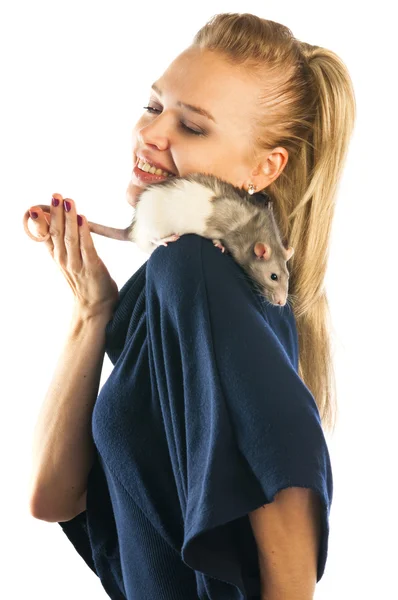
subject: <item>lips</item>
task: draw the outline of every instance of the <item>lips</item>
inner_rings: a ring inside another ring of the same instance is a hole
[[[159,168],[173,175],[175,175],[175,173],[160,163],[156,161],[149,156],[144,154],[138,155],[137,153],[137,164],[136,162],[137,166],[140,159],[141,160],[148,163],[156,168]]]
[[[174,178],[174,175],[158,175],[152,174],[148,172],[143,171],[139,168],[137,163],[132,172],[135,178],[140,184],[140,185],[144,184],[145,185],[162,181],[170,180]]]

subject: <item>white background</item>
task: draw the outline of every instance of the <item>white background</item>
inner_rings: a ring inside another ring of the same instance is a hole
[[[316,589],[315,600],[398,598],[395,573],[397,557],[396,436],[397,323],[395,309],[397,190],[396,182],[397,94],[393,91],[397,76],[396,23],[388,3],[311,2],[217,1],[206,7],[203,3],[111,1],[7,1],[0,6],[0,135],[2,368],[1,471],[1,533],[3,554],[0,596],[8,600],[34,598],[57,600],[107,598],[100,581],[77,553],[58,525],[36,520],[28,513],[28,487],[33,429],[70,323],[73,293],[43,244],[34,243],[23,231],[22,216],[33,203],[49,204],[53,191],[74,199],[79,212],[94,221],[121,228],[128,225],[133,213],[124,196],[131,170],[131,131],[149,97],[149,87],[175,57],[188,46],[197,30],[213,15],[220,12],[249,12],[288,25],[298,39],[332,49],[345,61],[354,83],[358,114],[345,171],[339,189],[327,281],[333,323],[340,418],[334,436],[328,439],[334,478],[334,495],[330,520],[329,552],[325,574]],[[97,250],[120,288],[148,257],[130,244],[93,236]],[[100,386],[113,368],[106,356]]]

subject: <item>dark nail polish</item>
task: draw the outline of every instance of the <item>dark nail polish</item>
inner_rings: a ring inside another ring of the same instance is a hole
[[[77,218],[78,226],[81,226],[83,222],[83,220],[81,216],[79,215],[77,215]]]
[[[71,203],[66,200],[64,200],[64,207],[66,212],[69,212],[71,208]]]
[[[37,219],[38,217],[38,213],[34,211],[29,211],[29,213],[32,219]]]
[[[59,200],[55,198],[52,198],[52,204],[55,208],[56,207],[59,205]]]

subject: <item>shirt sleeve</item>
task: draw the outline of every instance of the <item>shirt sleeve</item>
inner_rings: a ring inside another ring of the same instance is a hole
[[[87,490],[87,509],[77,515],[72,520],[58,522],[65,534],[79,554],[90,568],[99,578],[106,592],[112,600],[126,600],[120,561],[120,555],[114,515],[106,479],[100,464],[98,455],[96,452],[93,465],[88,475]]]
[[[279,307],[269,304],[256,293],[244,271],[229,254],[224,254],[207,239],[190,233],[165,247],[161,246],[152,253],[147,266],[147,294],[149,331],[154,355],[154,374],[164,368],[164,387],[173,410],[182,412],[182,416],[174,418],[174,439],[178,468],[182,483],[184,530],[182,558],[191,568],[241,588],[238,557],[230,548],[231,523],[272,500],[279,491],[288,487],[304,487],[314,490],[320,496],[322,533],[317,566],[317,583],[323,575],[327,556],[329,529],[329,516],[333,490],[331,464],[317,406],[312,395],[297,373],[298,347],[294,317],[290,306]],[[180,381],[183,391],[183,405],[177,405],[178,390],[175,379]]]

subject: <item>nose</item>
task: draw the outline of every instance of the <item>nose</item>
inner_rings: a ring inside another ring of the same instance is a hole
[[[284,306],[286,303],[286,299],[281,298],[277,298],[276,301],[277,304],[281,306]]]
[[[164,112],[148,123],[141,125],[138,131],[138,136],[141,142],[141,145],[148,146],[153,146],[161,150],[167,148],[169,142],[170,124],[167,124],[167,120],[164,119],[165,115]]]

